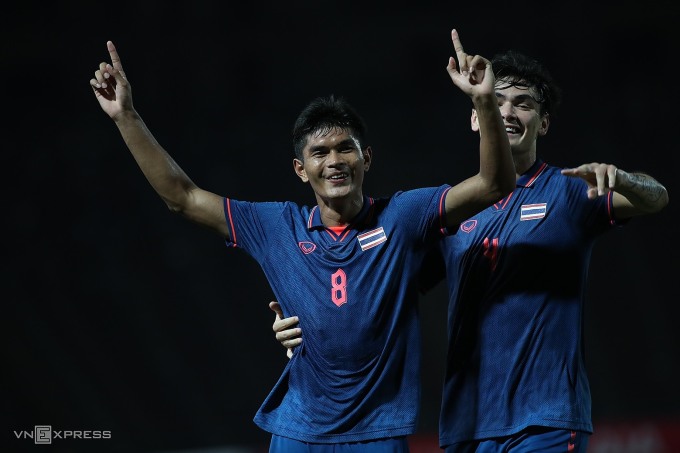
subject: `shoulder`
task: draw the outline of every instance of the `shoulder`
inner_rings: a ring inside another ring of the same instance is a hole
[[[397,191],[389,198],[392,200],[404,200],[408,199],[427,200],[434,198],[439,198],[449,190],[451,186],[447,184],[444,184],[439,186],[425,187]]]
[[[572,177],[564,175],[561,172],[565,167],[554,166],[546,164],[545,168],[542,171],[544,178],[549,185],[558,186],[564,188],[580,190],[588,185],[583,179],[576,177]]]
[[[225,204],[228,210],[237,211],[244,213],[249,212],[259,215],[279,215],[288,213],[292,215],[300,214],[306,217],[315,209],[306,205],[300,205],[294,202],[288,201],[245,201],[225,198]]]

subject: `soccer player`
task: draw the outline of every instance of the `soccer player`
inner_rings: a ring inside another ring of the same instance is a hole
[[[294,170],[304,183],[310,183],[318,205],[309,207],[289,202],[248,202],[216,195],[197,186],[156,140],[133,106],[130,83],[113,42],[107,42],[111,63],[102,62],[90,83],[102,109],[112,118],[145,177],[171,210],[224,236],[228,246],[242,248],[259,262],[286,316],[297,315],[308,339],[290,361],[255,416],[256,425],[272,433],[271,452],[408,452],[407,436],[416,429],[420,390],[420,338],[417,307],[419,271],[425,254],[442,238],[446,227],[453,227],[509,193],[514,186],[514,170],[508,141],[496,102],[493,72],[487,59],[466,54],[454,29],[452,38],[458,62],[450,56],[447,70],[454,84],[472,99],[480,129],[480,172],[458,184],[401,191],[387,198],[373,198],[362,193],[364,176],[371,164],[373,151],[367,143],[364,121],[344,99],[331,96],[314,99],[299,115],[293,128]]]
[[[451,229],[447,238],[438,243],[439,250],[426,258],[422,273],[424,287],[441,280],[444,264],[449,291],[448,352],[440,418],[440,444],[447,453],[558,452],[585,453],[592,429],[591,398],[584,356],[584,300],[591,249],[598,237],[635,216],[658,212],[668,204],[667,190],[648,174],[624,171],[615,165],[594,162],[567,169],[556,168],[537,157],[537,139],[546,134],[561,99],[561,91],[549,73],[537,60],[510,50],[492,58],[497,104],[509,139],[516,171],[516,188],[512,193]],[[284,319],[275,301],[271,308],[278,312],[274,326],[279,341],[290,350],[306,343],[306,330],[303,324],[295,328],[296,318]],[[479,111],[472,110],[472,130],[479,131]]]

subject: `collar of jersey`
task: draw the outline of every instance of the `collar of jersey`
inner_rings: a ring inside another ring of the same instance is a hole
[[[533,165],[525,172],[521,175],[516,184],[519,187],[531,187],[538,178],[545,170],[549,166],[545,162],[540,159],[536,159]]]

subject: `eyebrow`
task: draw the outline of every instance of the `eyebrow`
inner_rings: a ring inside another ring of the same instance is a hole
[[[523,101],[530,100],[538,104],[540,104],[541,103],[532,96],[533,95],[525,94],[521,94],[512,97],[510,98],[514,101]],[[496,92],[496,96],[497,98],[506,99],[509,97],[499,92]]]
[[[339,142],[334,145],[336,147],[344,147],[348,146],[357,147],[355,142],[352,138],[348,138]],[[316,145],[309,148],[309,152],[324,150],[328,149],[331,147],[324,145]]]

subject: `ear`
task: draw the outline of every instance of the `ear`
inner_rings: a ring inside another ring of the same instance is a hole
[[[472,109],[471,118],[471,127],[472,131],[477,132],[480,130],[478,121],[478,117],[475,109]]]
[[[364,150],[362,152],[364,160],[364,171],[366,172],[368,171],[372,161],[372,150],[370,146],[369,146]]]
[[[542,119],[541,123],[541,127],[539,129],[538,133],[541,137],[547,134],[550,122],[550,115],[546,114]]]
[[[295,172],[302,181],[303,183],[307,183],[309,180],[306,174],[306,170],[304,169],[304,165],[302,161],[296,158],[294,159],[293,160],[293,164],[294,170]]]

